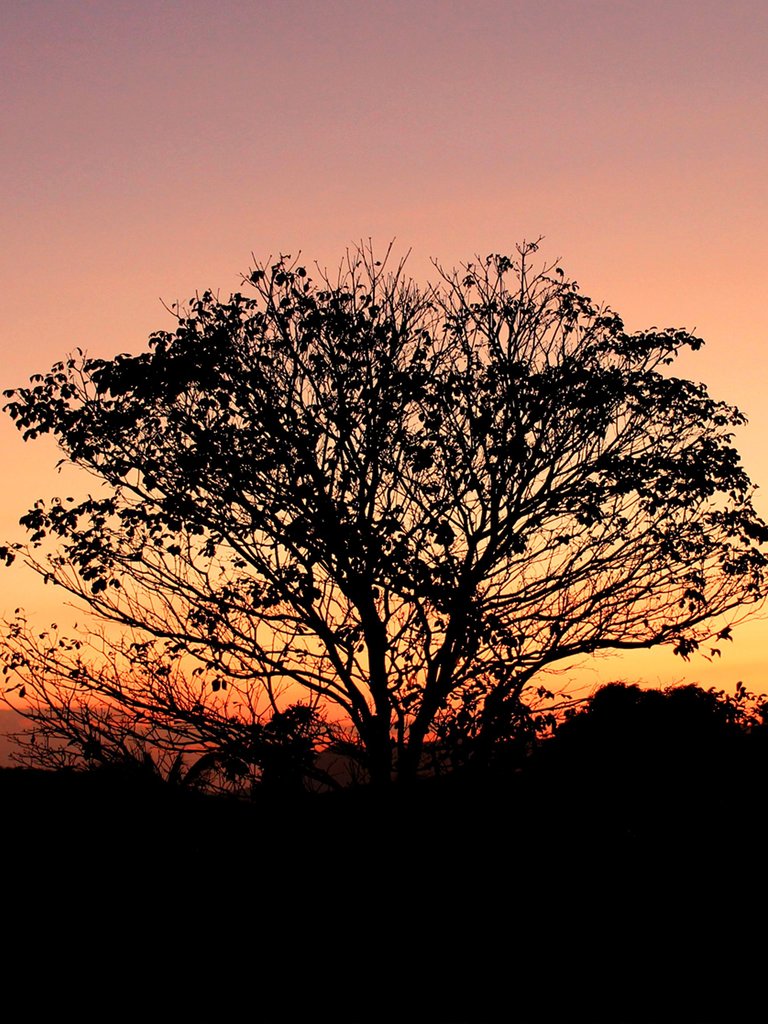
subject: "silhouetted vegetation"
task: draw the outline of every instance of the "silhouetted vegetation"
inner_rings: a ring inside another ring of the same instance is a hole
[[[286,257],[253,269],[226,302],[208,291],[175,310],[176,329],[152,334],[147,352],[104,360],[78,354],[8,395],[8,410],[26,439],[52,433],[67,460],[97,476],[104,488],[83,500],[40,501],[22,518],[30,543],[1,549],[7,562],[21,553],[31,567],[108,621],[103,635],[89,641],[29,629],[22,617],[8,625],[3,646],[8,693],[21,695],[49,758],[61,739],[80,758],[123,750],[140,759],[166,751],[165,775],[181,769],[178,754],[218,767],[218,781],[296,780],[311,773],[320,748],[344,750],[371,780],[412,779],[427,766],[516,760],[535,730],[540,671],[575,655],[669,643],[681,657],[731,637],[722,617],[760,599],[764,590],[766,526],[752,508],[750,483],[730,442],[743,415],[667,369],[681,350],[699,348],[701,340],[678,328],[629,333],[617,313],[595,304],[555,265],[532,270],[535,245],[521,245],[513,257],[491,254],[422,288],[363,249],[351,252],[333,279]]]
[[[613,684],[598,691],[548,739],[540,736],[521,763],[487,772],[459,771],[404,787],[351,786],[339,791],[267,798],[268,788],[252,803],[202,795],[147,775],[108,767],[89,772],[0,770],[6,853],[30,901],[41,884],[46,904],[33,903],[39,921],[68,912],[65,937],[80,936],[81,973],[97,991],[101,980],[156,956],[173,978],[156,998],[187,1006],[236,1007],[256,974],[259,1019],[291,1022],[304,1016],[347,1024],[388,1019],[398,992],[416,1019],[435,1024],[496,1022],[724,1022],[747,1018],[756,990],[750,976],[762,960],[762,939],[753,933],[765,910],[763,806],[768,767],[764,700],[740,688],[734,696],[687,686],[660,691]],[[36,950],[55,927],[35,925]],[[379,962],[387,974],[379,989],[372,979]],[[740,968],[728,966],[735,946]]]
[[[318,755],[337,733],[326,726],[315,707],[298,703],[261,715],[242,700],[233,707],[178,674],[169,674],[166,659],[157,659],[152,645],[134,647],[129,667],[113,653],[111,658],[82,659],[82,642],[66,640],[51,631],[36,636],[19,620],[9,629],[12,642],[4,652],[4,673],[17,676],[16,691],[27,701],[22,711],[29,727],[9,734],[15,745],[14,762],[31,767],[86,770],[111,768],[128,774],[140,773],[183,787],[250,796],[256,788],[286,791],[337,785],[335,778],[318,765]],[[164,714],[158,717],[152,701],[164,706]]]
[[[581,829],[611,829],[626,842],[639,844],[694,845],[696,835],[707,845],[762,829],[762,821],[757,813],[768,778],[768,698],[748,692],[740,683],[734,695],[689,685],[659,690],[613,684],[597,691],[585,708],[562,722],[553,738],[539,747],[532,761],[532,775],[557,779],[585,816]]]

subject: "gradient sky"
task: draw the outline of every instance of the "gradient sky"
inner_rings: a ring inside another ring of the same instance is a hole
[[[756,505],[768,517],[766,270],[768,263],[768,4],[763,0],[471,0],[358,0],[217,2],[6,0],[0,5],[1,125],[3,156],[0,166],[3,304],[0,322],[0,388],[17,386],[78,346],[101,356],[142,349],[149,333],[173,323],[162,306],[209,287],[228,295],[252,261],[284,251],[334,266],[348,244],[370,237],[382,249],[395,237],[398,253],[411,248],[410,273],[424,279],[434,256],[447,266],[542,235],[542,258],[558,259],[588,294],[620,311],[630,329],[673,325],[697,330],[708,346],[678,364],[676,372],[707,382],[714,396],[740,405],[751,421],[736,440],[752,479],[764,486]],[[737,679],[766,690],[767,620],[738,629],[721,662],[681,661],[667,651],[605,659],[585,670],[589,684],[619,678],[656,685],[686,680],[732,688]],[[17,519],[35,498],[68,489],[53,469],[58,455],[51,444],[24,445],[5,417],[0,424],[0,458],[5,482],[0,499],[0,539],[21,539]],[[0,576],[0,613],[24,604],[33,619],[65,618],[53,594],[21,567]]]

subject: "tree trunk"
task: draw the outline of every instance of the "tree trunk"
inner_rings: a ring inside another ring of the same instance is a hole
[[[365,731],[364,739],[366,750],[366,762],[370,781],[374,786],[381,787],[390,785],[392,781],[392,749],[389,732],[389,722],[381,716],[373,715],[367,724]]]

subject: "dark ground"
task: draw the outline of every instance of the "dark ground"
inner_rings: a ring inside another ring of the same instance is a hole
[[[735,753],[621,761],[559,751],[520,771],[424,782],[412,790],[378,794],[363,790],[243,804],[100,773],[68,776],[9,769],[0,770],[0,798],[3,816],[5,993],[18,988],[29,1011],[70,1007],[79,1019],[147,1018],[273,1021],[418,1022],[741,1022],[765,1013],[767,903],[764,765],[752,750]]]

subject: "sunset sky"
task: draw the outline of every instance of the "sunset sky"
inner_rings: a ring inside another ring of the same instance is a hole
[[[333,266],[350,243],[369,238],[382,251],[392,239],[417,279],[429,276],[431,257],[448,266],[542,236],[541,257],[561,264],[589,295],[621,312],[629,328],[677,326],[696,330],[707,347],[678,364],[676,372],[708,383],[712,394],[742,407],[750,420],[735,442],[759,491],[756,506],[768,518],[767,272],[768,264],[768,4],[763,0],[474,0],[132,1],[7,0],[0,6],[2,251],[1,388],[15,387],[79,346],[95,356],[142,350],[149,332],[173,325],[163,306],[208,288],[229,294],[253,261],[283,252]],[[620,678],[656,685],[680,681],[768,690],[768,619],[742,626],[715,665],[699,657],[685,664],[668,651],[605,659],[583,671],[590,684]],[[22,539],[17,517],[37,498],[63,492],[71,476],[56,477],[53,444],[24,444],[6,416],[0,424],[0,541]],[[0,613],[24,605],[31,619],[59,617],[58,598],[17,565],[0,576]]]

